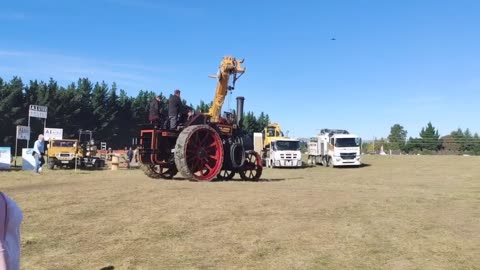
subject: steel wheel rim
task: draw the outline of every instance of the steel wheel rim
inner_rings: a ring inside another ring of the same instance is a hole
[[[159,174],[160,176],[160,177],[169,179],[173,178],[174,174],[174,170],[171,167],[167,166],[157,165],[153,165],[154,167],[155,172]]]
[[[247,152],[245,158],[245,160],[243,168],[241,172],[242,179],[247,180],[252,180],[260,178],[262,166],[261,165],[261,160],[257,154],[253,152]]]
[[[219,136],[214,131],[207,129],[199,129],[194,132],[189,139],[186,145],[186,151],[185,149],[187,167],[195,178],[196,180],[203,181],[208,181],[216,176],[221,168],[223,155],[222,147],[222,143]]]
[[[230,180],[234,177],[235,173],[235,171],[231,170],[221,170],[217,176],[218,179],[221,180]]]

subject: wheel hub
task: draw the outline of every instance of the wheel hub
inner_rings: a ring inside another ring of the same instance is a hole
[[[198,157],[199,159],[203,159],[207,158],[208,154],[204,148],[201,148],[198,153]]]

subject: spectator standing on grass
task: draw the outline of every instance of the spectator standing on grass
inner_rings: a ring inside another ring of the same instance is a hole
[[[41,134],[40,134],[34,144],[33,151],[33,153],[32,153],[35,159],[35,166],[34,171],[37,175],[38,174],[42,171],[42,167],[45,162],[44,157],[44,136]]]
[[[107,160],[110,161],[112,160],[113,151],[112,148],[108,148],[107,153]]]
[[[138,144],[135,148],[134,152],[133,150],[133,156],[136,164],[137,162],[138,164],[139,158],[139,146]]]
[[[132,162],[133,158],[133,152],[132,147],[130,147],[127,152],[127,168],[130,168],[130,163]]]
[[[0,191],[0,270],[20,270],[20,226],[23,218],[23,214],[21,210],[14,201],[5,194]]]

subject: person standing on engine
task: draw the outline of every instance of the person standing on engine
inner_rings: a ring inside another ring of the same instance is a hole
[[[150,102],[149,107],[149,120],[152,124],[159,125],[157,126],[161,125],[161,112],[162,108],[161,103],[161,96],[157,96]]]
[[[170,96],[169,101],[168,112],[170,127],[170,129],[175,129],[177,128],[178,120],[178,115],[184,110],[183,108],[183,104],[180,97],[180,90],[176,89],[178,90],[175,90],[173,95]]]

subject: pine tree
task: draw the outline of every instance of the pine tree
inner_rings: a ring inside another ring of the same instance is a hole
[[[101,85],[98,82],[94,85],[91,97],[92,110],[93,118],[91,123],[92,125],[90,129],[94,132],[93,136],[95,138],[108,136],[108,131],[106,128],[109,124],[110,119],[108,113],[107,97],[108,87],[103,81]]]
[[[466,152],[470,152],[474,150],[475,145],[474,142],[474,138],[469,129],[467,128],[464,133],[464,140],[463,144],[462,151]]]
[[[396,124],[391,127],[390,134],[388,137],[388,140],[390,149],[395,150],[404,150],[406,140],[407,136],[407,132],[404,128],[404,127],[399,124]]]
[[[88,78],[82,78],[78,80],[76,95],[75,99],[79,104],[79,108],[80,110],[75,119],[75,126],[77,134],[79,129],[86,130],[92,130],[94,126],[94,120],[92,102],[92,84]]]
[[[255,115],[252,113],[254,112],[247,112],[244,116],[243,123],[243,127],[244,131],[248,134],[252,134],[257,131],[256,123],[257,121]]]
[[[438,130],[435,129],[431,123],[432,122],[428,122],[427,127],[421,129],[420,136],[422,140],[421,142],[422,144],[422,149],[427,150],[433,151],[437,151],[439,150],[441,145],[439,139],[439,135]]]
[[[0,137],[2,140],[0,143],[10,145],[14,145],[16,132],[16,125],[22,124],[25,118],[25,114],[23,111],[23,84],[22,80],[18,77],[14,77],[9,83],[5,84],[3,83],[3,79],[0,83],[0,120]]]

